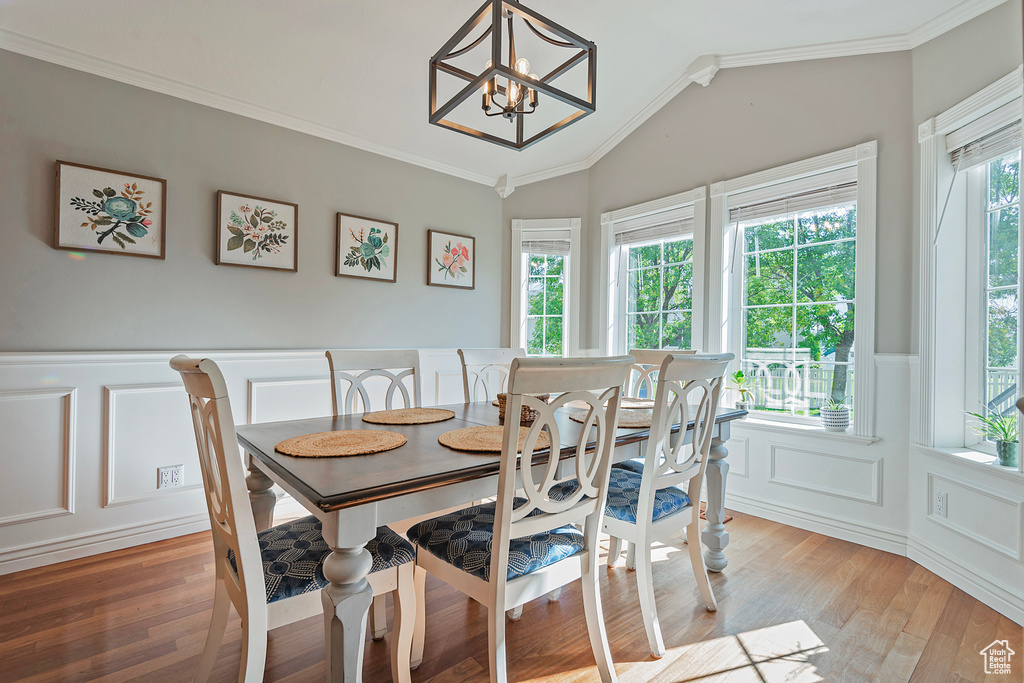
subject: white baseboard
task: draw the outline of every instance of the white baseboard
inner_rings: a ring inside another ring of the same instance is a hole
[[[205,514],[181,517],[143,525],[131,525],[81,536],[69,537],[7,549],[0,553],[0,575],[12,573],[61,562],[113,551],[184,535],[210,530],[209,517]]]
[[[903,556],[907,555],[906,534],[894,529],[874,527],[827,515],[820,512],[764,501],[739,494],[727,492],[725,504],[727,508],[777,522]]]
[[[981,574],[952,557],[918,538],[908,536],[906,556],[940,577],[1019,624],[1024,625],[1024,587],[1020,586],[1013,588]]]

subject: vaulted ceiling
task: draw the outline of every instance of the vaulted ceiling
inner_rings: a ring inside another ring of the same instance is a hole
[[[1004,0],[795,0],[769,2],[762,0],[526,0],[526,5],[598,44],[598,112],[524,151],[507,150],[427,124],[429,59],[481,4],[480,0],[432,0],[428,2],[348,0],[146,0],[1,0],[0,5],[0,48],[9,49],[249,116],[489,184],[505,173],[523,182],[587,166],[687,84],[695,71],[812,57],[908,49],[1000,3]]]

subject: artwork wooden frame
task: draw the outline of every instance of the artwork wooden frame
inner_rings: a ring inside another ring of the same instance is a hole
[[[428,286],[446,287],[471,290],[475,288],[475,266],[476,258],[474,237],[430,229],[427,233],[427,282]],[[459,250],[457,254],[452,250]]]
[[[166,244],[166,207],[167,183],[165,179],[72,162],[57,160],[53,248],[60,250],[93,252],[164,260]]]
[[[291,202],[220,190],[217,194],[216,264],[290,272],[298,272],[298,205]]]
[[[397,283],[398,253],[398,223],[339,212],[337,214],[335,276],[391,283]],[[378,274],[373,273],[375,267]]]

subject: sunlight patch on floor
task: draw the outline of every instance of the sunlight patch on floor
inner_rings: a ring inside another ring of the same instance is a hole
[[[620,676],[620,681],[666,681],[710,683],[817,683],[824,680],[817,672],[817,668],[810,660],[810,656],[828,651],[827,647],[804,621],[795,621],[669,649],[663,659],[632,663]]]

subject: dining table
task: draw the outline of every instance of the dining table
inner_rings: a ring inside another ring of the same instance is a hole
[[[248,473],[246,481],[257,530],[271,527],[276,494],[270,489],[275,483],[322,521],[323,536],[332,553],[324,561],[324,576],[330,583],[323,589],[327,680],[333,683],[361,681],[367,614],[372,601],[372,591],[366,579],[372,560],[365,544],[376,536],[376,527],[445,510],[496,495],[500,458],[499,453],[476,453],[453,450],[438,443],[439,435],[458,428],[501,424],[498,408],[488,401],[440,406],[455,413],[453,418],[440,422],[413,425],[373,424],[362,421],[361,414],[303,419],[236,426],[237,439],[246,456]],[[706,475],[707,498],[706,523],[701,535],[708,570],[721,571],[727,565],[724,550],[730,540],[724,526],[724,492],[729,465],[726,461],[731,422],[748,414],[743,410],[722,407],[717,411]],[[406,444],[392,450],[363,456],[315,458],[285,456],[274,449],[285,439],[309,434],[350,429],[385,429],[406,435]],[[555,412],[560,438],[560,458],[570,467],[582,426],[568,418],[573,408],[562,407]],[[616,435],[615,461],[640,457],[650,428],[619,428]]]

